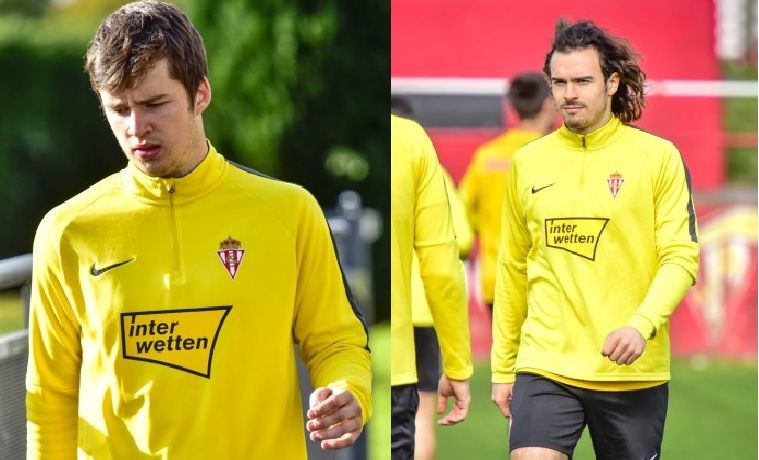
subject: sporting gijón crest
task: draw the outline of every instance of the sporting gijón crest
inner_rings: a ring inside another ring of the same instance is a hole
[[[608,185],[610,192],[615,199],[621,188],[624,183],[624,179],[622,175],[617,172],[611,174],[607,180]]]
[[[222,263],[233,279],[234,279],[237,272],[242,262],[245,251],[241,246],[241,242],[234,239],[229,235],[228,238],[220,243],[220,248],[217,252],[220,258]]]

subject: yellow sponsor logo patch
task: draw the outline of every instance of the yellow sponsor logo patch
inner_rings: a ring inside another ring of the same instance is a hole
[[[558,218],[556,219],[546,219],[545,224],[546,246],[561,249],[590,260],[595,260],[596,251],[600,237],[609,220],[605,218]]]
[[[201,376],[210,378],[211,363],[214,349],[223,323],[232,308],[230,305],[204,308],[121,313],[122,352],[123,358],[160,364]]]

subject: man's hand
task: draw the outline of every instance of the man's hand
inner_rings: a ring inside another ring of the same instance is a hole
[[[625,364],[630,365],[642,355],[646,345],[646,341],[637,330],[630,326],[625,326],[611,332],[607,337],[602,350],[602,355],[607,357],[619,365]]]
[[[453,425],[466,419],[471,398],[468,380],[451,380],[444,375],[439,379],[437,413],[442,415],[446,409],[448,397],[454,397],[454,405],[450,412],[437,422],[440,425]]]
[[[320,441],[321,449],[330,450],[340,449],[352,445],[360,435],[363,428],[362,411],[351,392],[343,389],[324,387],[319,387],[311,393],[309,399],[309,409],[307,413],[308,420],[306,427],[309,432],[309,436],[312,441]]]
[[[507,418],[511,418],[510,409],[510,404],[512,397],[514,383],[492,383],[491,398],[503,415]]]

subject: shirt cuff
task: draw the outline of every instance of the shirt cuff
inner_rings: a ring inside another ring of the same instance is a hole
[[[645,340],[649,340],[655,336],[655,328],[652,322],[643,316],[638,314],[634,314],[630,319],[626,325],[632,327],[638,331]]]

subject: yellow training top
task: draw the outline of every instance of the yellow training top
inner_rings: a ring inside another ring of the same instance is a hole
[[[480,280],[483,302],[493,304],[495,286],[496,264],[501,228],[501,216],[508,172],[514,152],[524,145],[540,137],[540,133],[518,129],[512,129],[489,141],[478,148],[460,184],[460,190],[466,206],[469,218],[474,226],[479,239]]]
[[[697,276],[699,249],[689,176],[678,151],[670,142],[625,124],[614,117],[604,126],[589,135],[576,135],[564,127],[521,148],[514,157],[506,194],[493,323],[492,382],[509,383],[521,369],[558,376],[567,381],[610,382],[609,387],[619,388],[618,382],[649,382],[670,380],[669,317]],[[634,327],[648,341],[642,356],[630,366],[618,365],[600,354],[608,333],[626,325]]]
[[[459,259],[443,177],[432,143],[422,128],[416,123],[391,115],[391,348],[392,352],[391,386],[417,383],[414,353],[413,329],[411,315],[411,272],[412,256],[415,249],[420,261],[420,270],[441,348],[444,372],[449,378],[459,380],[467,379],[472,373],[471,348],[469,339],[468,316],[463,268]]]
[[[456,188],[452,178],[441,166],[441,171],[445,179],[447,196],[450,207],[454,232],[461,258],[466,257],[471,247],[473,238],[472,232],[461,197]],[[427,301],[423,283],[419,269],[418,258],[415,253],[412,262],[412,322],[415,327],[433,327],[433,321]]]
[[[47,213],[35,237],[30,326],[30,352],[27,378],[28,458],[61,459],[84,458],[103,459],[264,458],[305,459],[304,414],[298,388],[294,343],[298,345],[315,387],[334,383],[351,391],[362,407],[365,421],[371,413],[369,356],[365,326],[344,281],[325,218],[313,196],[298,186],[277,181],[228,162],[212,146],[206,158],[186,177],[174,179],[150,178],[130,165]]]

